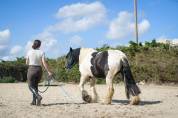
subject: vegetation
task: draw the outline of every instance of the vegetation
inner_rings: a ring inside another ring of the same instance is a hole
[[[5,77],[2,79],[0,79],[0,83],[14,83],[16,80],[14,78],[10,77]]]
[[[102,51],[110,49],[114,49],[123,51],[128,57],[130,63],[134,78],[138,81],[154,82],[155,83],[173,82],[178,83],[178,49],[174,47],[174,48],[169,45],[170,44],[165,44],[157,43],[155,39],[150,42],[145,42],[145,44],[139,43],[139,45],[131,41],[128,43],[130,44],[128,47],[124,46],[118,46],[115,48],[113,48],[107,45],[103,45],[101,48],[97,48],[98,51]],[[78,65],[75,65],[70,71],[65,69],[65,57],[63,56],[55,60],[53,59],[48,59],[48,62],[50,67],[55,74],[56,78],[58,81],[69,82],[75,82],[75,83],[79,82],[80,74],[78,69]],[[16,80],[24,81],[26,80],[25,75],[27,71],[27,68],[24,63],[25,63],[24,58],[18,58],[17,61],[9,62],[1,62],[0,65],[0,71],[1,79],[3,79],[3,77],[11,77],[16,78]],[[97,83],[104,83],[103,79],[99,79],[98,78]],[[119,75],[118,75],[116,80],[114,81],[118,82],[121,80]]]
[[[0,64],[0,82],[9,82],[22,81],[26,81],[27,79],[27,66],[25,64],[25,59],[23,58],[17,58],[17,61],[2,61]]]

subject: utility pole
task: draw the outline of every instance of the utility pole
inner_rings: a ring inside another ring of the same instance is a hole
[[[137,0],[134,0],[134,9],[135,23],[135,35],[137,46],[138,44],[138,25],[137,21],[138,23],[137,18]]]

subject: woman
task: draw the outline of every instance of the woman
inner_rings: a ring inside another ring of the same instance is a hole
[[[42,76],[42,64],[47,71],[49,76],[53,75],[52,74],[49,69],[47,64],[45,60],[45,54],[41,49],[40,51],[41,41],[39,40],[34,40],[34,42],[32,46],[32,50],[30,50],[27,54],[26,60],[26,64],[29,65],[27,74],[28,84],[29,88],[33,95],[33,99],[31,105],[35,105],[40,106],[41,104],[41,102],[42,98],[40,94],[39,96],[38,89],[38,83],[39,83]]]

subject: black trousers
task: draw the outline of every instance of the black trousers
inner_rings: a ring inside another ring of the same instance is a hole
[[[39,95],[38,92],[38,83],[40,82],[42,75],[42,67],[40,66],[29,66],[27,74],[28,84],[29,88],[33,95],[33,101],[36,100],[36,99]]]

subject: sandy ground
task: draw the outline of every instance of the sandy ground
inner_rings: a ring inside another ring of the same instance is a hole
[[[115,93],[113,98],[112,105],[103,105],[100,103],[95,103],[87,104],[83,103],[80,97],[80,93],[77,85],[70,84],[66,84],[61,86],[54,86],[50,87],[46,93],[42,94],[43,98],[42,102],[42,106],[39,107],[30,105],[31,99],[32,99],[26,83],[17,83],[13,84],[0,84],[0,118],[178,118],[178,87],[168,86],[146,85],[140,85],[142,92],[141,96],[142,102],[137,106],[129,105],[124,93],[124,86],[120,84],[114,85],[115,89]],[[106,92],[106,85],[97,85],[97,90],[101,101],[104,96]],[[70,97],[68,97],[62,89],[66,90]],[[88,84],[86,85],[86,89],[90,92]],[[41,90],[44,90],[44,87],[40,87]]]

